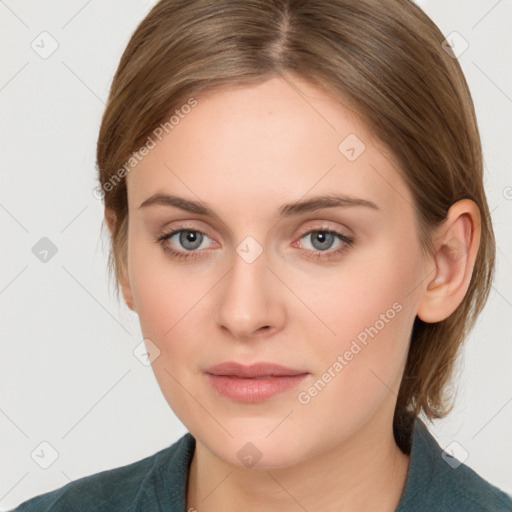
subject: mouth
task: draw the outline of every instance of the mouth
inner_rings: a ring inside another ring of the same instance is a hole
[[[206,370],[206,373],[214,375],[225,376],[229,376],[241,378],[248,378],[252,379],[257,378],[267,378],[287,376],[294,376],[308,373],[307,371],[285,367],[285,366],[274,363],[261,362],[250,365],[245,365],[231,361],[218,364],[211,367]]]
[[[234,401],[254,403],[267,400],[279,394],[289,391],[297,386],[310,374],[305,370],[295,369],[272,363],[259,363],[248,366],[233,362],[225,362],[206,369],[205,374],[210,384],[217,393]]]

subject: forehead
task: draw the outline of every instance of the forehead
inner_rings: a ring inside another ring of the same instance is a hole
[[[358,196],[380,204],[384,211],[413,203],[409,191],[388,151],[372,137],[367,126],[357,117],[356,113],[315,86],[303,80],[276,77],[257,85],[226,87],[207,92],[196,98],[198,104],[179,117],[179,121],[156,141],[155,145],[127,176],[130,209],[135,209],[150,195],[160,192],[167,192],[205,201],[217,208],[242,211],[251,197],[251,207],[276,206],[312,195],[327,193],[341,193]]]

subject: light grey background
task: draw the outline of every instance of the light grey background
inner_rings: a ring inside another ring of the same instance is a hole
[[[34,495],[52,490],[80,477],[133,462],[172,444],[187,431],[166,404],[150,367],[143,366],[131,351],[143,340],[137,318],[123,303],[119,306],[110,290],[106,272],[107,238],[101,235],[102,203],[94,197],[95,177],[95,144],[109,86],[123,50],[133,30],[155,2],[127,0],[51,1],[47,2],[0,0],[0,30],[2,61],[0,68],[1,150],[0,220],[2,244],[0,271],[1,344],[0,373],[0,507],[5,510]],[[456,30],[470,45],[459,58],[474,98],[483,141],[486,167],[486,187],[498,244],[497,278],[486,308],[466,345],[460,370],[456,410],[430,428],[440,443],[462,458],[467,451],[467,464],[492,483],[512,494],[512,342],[512,234],[509,222],[512,217],[512,63],[511,0],[461,1],[426,0],[419,3],[446,35]],[[32,252],[33,246],[45,236],[57,246],[57,253],[44,264]],[[55,53],[44,59],[31,47],[32,42],[39,52],[51,50],[52,38],[59,43]],[[59,455],[46,470],[38,465],[51,462],[52,449],[40,443],[48,442]],[[39,36],[45,30],[52,36]]]

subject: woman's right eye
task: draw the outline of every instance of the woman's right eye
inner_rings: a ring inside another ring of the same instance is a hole
[[[166,252],[176,259],[184,259],[197,257],[201,251],[198,250],[203,248],[202,243],[206,238],[210,238],[203,232],[198,230],[185,229],[176,229],[167,233],[160,233],[157,240],[162,246],[165,252]],[[183,250],[178,250],[172,247],[168,242],[173,240],[171,239],[175,238],[174,245],[178,244],[185,249]]]

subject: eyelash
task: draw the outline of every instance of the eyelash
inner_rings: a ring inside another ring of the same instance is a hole
[[[314,251],[307,249],[301,249],[310,254],[310,257],[320,260],[327,260],[340,255],[351,247],[355,245],[355,241],[354,237],[348,236],[335,230],[328,228],[316,228],[302,234],[299,240],[310,234],[317,233],[326,233],[334,235],[344,243],[341,247],[333,251]],[[202,251],[198,250],[185,252],[181,252],[170,248],[164,243],[169,239],[176,234],[185,231],[201,234],[207,236],[209,236],[201,230],[186,228],[181,228],[168,232],[160,232],[157,239],[164,251],[177,260],[184,260],[193,259],[199,257]]]

